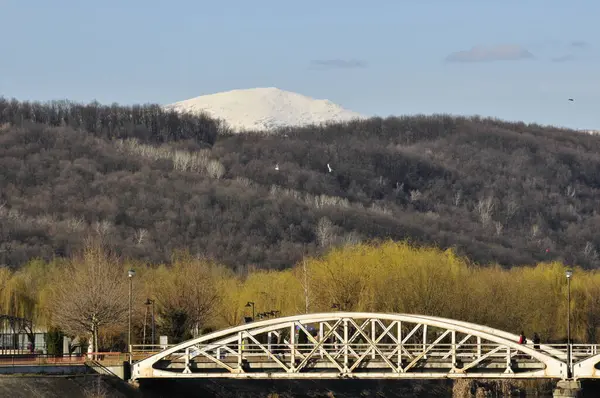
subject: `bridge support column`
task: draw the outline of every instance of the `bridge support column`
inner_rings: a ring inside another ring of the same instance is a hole
[[[553,392],[553,398],[577,398],[581,396],[581,392],[582,390],[580,381],[572,380],[559,380],[557,385]]]

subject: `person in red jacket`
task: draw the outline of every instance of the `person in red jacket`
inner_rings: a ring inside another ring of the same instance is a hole
[[[519,344],[525,344],[527,343],[527,339],[523,331],[522,331],[519,337]]]

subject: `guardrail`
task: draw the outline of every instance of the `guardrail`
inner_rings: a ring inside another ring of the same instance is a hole
[[[80,354],[76,354],[63,356],[50,355],[46,354],[5,354],[0,356],[0,366],[4,367],[9,366],[34,365],[34,366],[51,365],[81,365],[85,363],[86,357]]]
[[[597,344],[548,344],[533,344],[529,343],[522,346],[534,349],[562,360],[566,360],[570,348],[572,362],[598,354],[600,351]],[[454,351],[458,355],[470,356],[474,354],[480,355],[494,348],[496,344],[447,344],[439,343],[428,351],[428,356],[435,356],[441,353],[446,354],[450,351]],[[258,344],[243,342],[241,349],[245,354],[252,356],[254,352],[258,354],[264,354],[264,348],[274,352],[283,352],[292,350],[289,342],[283,343],[264,343]],[[163,345],[137,344],[131,346],[132,357],[138,358],[152,355],[174,346],[174,344]],[[342,347],[343,343],[323,343],[318,351],[334,351]],[[295,350],[301,351],[314,349],[314,344],[310,343],[301,344],[295,343]],[[418,354],[422,344],[406,344],[402,345],[414,354]],[[358,343],[349,343],[348,348],[359,350],[368,348],[370,344]],[[378,343],[377,346],[384,351],[393,351],[397,344],[386,344]],[[195,345],[200,350],[210,347],[217,348],[213,343]],[[231,351],[231,347],[227,350],[226,345],[222,345],[223,351]]]
[[[114,352],[91,352],[93,353],[64,355],[32,354],[9,354],[0,355],[0,367],[15,366],[45,366],[43,365],[54,366],[83,365],[91,361],[95,361],[101,363],[105,366],[122,365],[128,358],[128,353]]]
[[[162,351],[168,348],[175,346],[175,344],[168,344],[164,345],[156,344],[134,344],[129,347],[133,356],[137,356],[144,355],[148,356]]]

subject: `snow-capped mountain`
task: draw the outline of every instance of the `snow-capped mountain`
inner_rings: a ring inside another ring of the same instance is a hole
[[[299,126],[329,122],[346,121],[366,117],[358,113],[343,108],[327,100],[314,99],[300,94],[272,87],[268,88],[259,88],[235,90],[206,95],[166,105],[165,108],[183,112],[203,112],[214,118],[223,120],[233,131],[239,132],[251,130],[265,131],[280,127]]]

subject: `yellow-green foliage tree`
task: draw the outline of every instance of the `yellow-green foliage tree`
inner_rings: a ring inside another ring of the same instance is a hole
[[[245,300],[244,304],[250,301],[255,302],[255,312],[260,313],[275,311],[279,311],[281,315],[290,315],[304,312],[301,304],[303,299],[300,286],[291,270],[275,271],[264,271],[260,270],[252,273],[243,281],[242,288],[242,301]],[[247,308],[244,313],[249,315]]]
[[[364,303],[373,302],[368,308],[372,310],[428,314],[470,321],[517,333],[523,330],[529,335],[537,331],[545,341],[565,340],[566,336],[567,300],[566,266],[557,262],[504,269],[498,266],[476,266],[457,256],[450,250],[443,251],[429,248],[416,248],[402,242],[386,242],[379,245],[364,245],[333,251],[315,263],[320,269],[315,269],[315,274],[331,275],[335,269],[352,269],[346,275],[326,278],[318,282],[323,292],[329,285],[331,291],[339,291],[354,274],[355,286],[361,287],[355,293],[355,305],[347,309],[364,310]],[[585,271],[576,267],[574,275],[571,304],[573,328],[572,337],[577,341],[595,343],[597,330],[600,325],[600,301],[595,293],[600,289],[599,274],[595,271]],[[357,275],[366,275],[359,284]],[[363,297],[369,291],[372,299]],[[363,286],[370,283],[370,288]]]
[[[363,244],[334,249],[320,259],[312,259],[308,261],[308,272],[310,276],[310,291],[314,298],[314,310],[327,311],[336,303],[342,310],[351,311],[404,312],[435,314],[446,316],[459,316],[466,298],[461,286],[467,278],[470,269],[465,261],[456,257],[451,251],[442,252],[435,249],[417,249],[406,243],[386,242],[378,246]]]
[[[55,321],[60,318],[56,303],[71,300],[77,294],[81,303],[92,293],[75,287],[91,285],[118,286],[119,316],[104,326],[107,341],[124,340],[127,324],[125,313],[127,269],[135,269],[133,304],[134,341],[141,342],[146,298],[154,300],[159,331],[170,336],[172,342],[191,337],[194,333],[241,324],[252,313],[247,302],[254,302],[256,314],[276,310],[282,316],[310,312],[329,312],[336,303],[341,310],[427,314],[469,321],[517,333],[523,330],[528,335],[538,332],[543,341],[564,341],[566,337],[567,299],[566,267],[559,262],[544,263],[507,269],[494,265],[483,266],[473,264],[451,250],[417,247],[405,242],[386,241],[334,248],[319,258],[306,258],[292,269],[280,271],[251,271],[246,275],[239,275],[214,262],[194,257],[185,252],[176,253],[171,264],[151,267],[110,257],[111,275],[98,274],[83,281],[73,279],[83,268],[105,260],[89,253],[66,262],[45,262],[34,260],[17,272],[0,267],[0,307],[3,313],[29,318],[40,324],[54,322],[65,331],[70,328]],[[571,289],[572,334],[574,341],[596,343],[600,338],[600,272],[575,268]],[[56,291],[63,285],[63,297],[57,301]]]
[[[222,297],[222,291],[219,282],[226,277],[228,273],[225,268],[211,261],[195,258],[183,251],[175,255],[171,266],[162,265],[147,273],[145,283],[146,288],[150,296],[155,300],[159,317],[159,322],[164,330],[168,332],[175,341],[179,341],[197,334],[217,314]]]
[[[427,314],[469,321],[486,325],[517,333],[522,330],[530,335],[537,331],[545,341],[565,340],[567,311],[565,265],[556,262],[505,269],[499,266],[481,266],[472,264],[465,258],[459,257],[451,250],[415,247],[406,242],[387,241],[379,244],[361,244],[333,249],[320,258],[306,259],[291,271],[271,272],[259,271],[251,274],[243,281],[239,281],[235,288],[241,296],[234,311],[244,311],[243,306],[247,301],[254,301],[257,306],[266,307],[280,306],[283,314],[304,312],[305,298],[309,296],[310,312],[330,311],[335,303],[342,310]],[[600,321],[600,275],[594,271],[587,271],[576,268],[572,291],[572,336],[576,341],[595,342]],[[278,297],[279,301],[269,301],[274,297]]]
[[[13,272],[7,269],[2,269],[0,273],[0,294],[2,294],[2,309],[3,313],[25,318],[32,320],[36,323],[44,323],[47,321],[46,314],[43,307],[47,304],[47,293],[46,286],[52,272],[56,270],[58,266],[59,262],[47,263],[39,259],[34,259],[20,269]]]
[[[34,344],[34,334],[36,331],[36,326],[45,326],[48,322],[48,312],[45,308],[49,301],[47,283],[51,274],[58,266],[58,262],[47,263],[41,260],[34,259],[18,270],[13,272],[5,268],[0,268],[0,306],[2,314],[24,318],[31,321],[31,324],[26,323],[22,324],[30,342]]]

